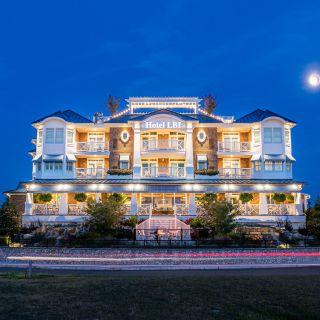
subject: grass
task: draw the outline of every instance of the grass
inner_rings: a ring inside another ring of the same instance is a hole
[[[313,275],[233,275],[212,275],[208,274],[185,276],[177,274],[169,276],[163,274],[144,276],[131,275],[119,276],[53,276],[37,275],[32,279],[25,279],[23,273],[11,273],[0,275],[0,319],[129,319],[186,319],[241,319],[245,320],[258,319],[278,320],[283,319],[320,319],[320,297],[319,293],[320,277]]]

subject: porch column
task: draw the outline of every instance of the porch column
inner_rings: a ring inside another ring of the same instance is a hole
[[[136,215],[137,213],[137,194],[133,193],[131,197],[131,214]]]
[[[134,141],[133,145],[134,149],[133,162],[133,179],[135,179],[140,178],[141,166],[141,145],[140,136],[141,132],[140,127],[140,123],[135,123],[134,126]]]
[[[297,194],[296,192],[294,196],[295,200],[294,202],[295,204],[295,213],[298,215],[303,213],[302,210],[301,194],[299,191]]]
[[[195,193],[190,193],[189,196],[189,203],[188,214],[191,215],[195,215],[197,214],[196,209],[195,197]]]
[[[59,210],[59,214],[65,215],[63,214],[68,214],[68,197],[67,193],[60,193],[58,199]]]
[[[25,214],[28,215],[32,215],[32,210],[33,198],[33,194],[31,193],[26,193],[25,211]]]
[[[265,193],[259,193],[259,202],[260,204],[259,209],[259,213],[260,215],[264,214],[268,214],[268,209],[267,198]]]
[[[186,148],[186,177],[194,179],[194,172],[193,153],[193,126],[192,122],[187,122],[186,139],[185,150]]]

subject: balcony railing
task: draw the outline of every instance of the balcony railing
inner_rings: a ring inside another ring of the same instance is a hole
[[[43,215],[56,215],[60,213],[59,205],[55,204],[32,204],[32,214]]]
[[[258,204],[242,203],[244,204],[239,204],[235,207],[239,210],[240,215],[259,215],[260,211],[260,205]]]
[[[296,213],[296,208],[295,204],[268,204],[268,214],[271,215],[295,215]]]
[[[218,152],[232,153],[233,152],[239,153],[240,152],[250,152],[251,150],[251,143],[249,142],[219,142],[218,145]]]
[[[172,207],[168,207],[163,210],[163,212],[169,211],[168,212],[168,213],[173,211],[174,214],[178,216],[187,215],[189,214],[188,210],[188,206],[187,206],[183,204],[176,204]],[[152,213],[152,211],[156,211],[157,208],[160,212],[161,210],[161,208],[152,207],[154,206],[151,204],[143,204],[139,206],[138,207],[138,215],[151,215]]]
[[[172,167],[167,166],[169,167],[154,167],[142,168],[142,177],[145,178],[165,177],[169,177],[180,178],[185,177],[186,173],[185,171],[185,167]]]
[[[76,174],[76,178],[79,179],[101,179],[106,177],[106,175],[107,169],[103,168],[76,168],[75,172]]]
[[[184,140],[176,139],[162,139],[154,140],[148,139],[150,140],[143,140],[142,143],[142,151],[146,152],[157,151],[185,151],[185,144]]]
[[[86,209],[87,211],[87,204],[85,203],[81,203],[83,204],[68,204],[68,214],[75,215],[85,215],[87,214]]]
[[[250,179],[252,175],[252,171],[251,168],[221,168],[219,169],[218,169],[220,177],[220,178],[225,179]]]
[[[77,152],[83,152],[81,153],[90,152],[98,152],[96,153],[102,152],[100,153],[104,152],[109,151],[109,148],[107,143],[103,142],[77,142]]]

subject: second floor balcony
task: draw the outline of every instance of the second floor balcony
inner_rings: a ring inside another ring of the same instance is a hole
[[[103,179],[105,178],[107,173],[107,169],[105,168],[76,168],[75,173],[76,178],[79,179]]]
[[[144,152],[152,152],[157,151],[164,152],[181,152],[185,151],[185,141],[182,139],[146,139],[142,140],[142,146],[141,151]]]
[[[223,142],[218,142],[218,152],[223,153],[250,153],[251,151],[251,143],[249,142],[229,141],[221,141]]]
[[[252,178],[252,169],[250,168],[221,168],[217,170],[219,171],[219,177],[222,179],[248,179]]]
[[[142,167],[141,176],[144,178],[183,178],[186,176],[186,172],[185,167],[169,166],[153,166],[151,167]]]
[[[78,153],[96,153],[100,154],[105,153],[109,153],[109,147],[107,143],[105,142],[77,142],[76,149]]]

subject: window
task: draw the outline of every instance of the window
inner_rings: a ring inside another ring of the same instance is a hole
[[[264,128],[264,143],[272,143],[272,128]]]
[[[272,161],[265,161],[264,165],[265,167],[265,171],[272,171],[273,169],[273,165]]]
[[[45,141],[46,144],[53,144],[54,142],[54,128],[46,128],[46,132]]]
[[[43,131],[44,130],[40,129],[38,131],[38,144],[41,145],[43,140]]]
[[[290,172],[292,168],[292,166],[291,162],[286,162],[286,171]]]
[[[55,131],[55,143],[58,144],[62,144],[64,141],[64,129],[62,128],[56,128]]]
[[[280,128],[273,128],[273,143],[282,143],[282,129]]]
[[[274,164],[274,170],[277,171],[282,171],[283,169],[283,165],[282,161],[275,161]]]
[[[255,161],[254,163],[254,167],[255,171],[261,171],[261,162],[259,161]]]
[[[68,144],[72,144],[74,141],[74,130],[68,130],[67,133],[67,142]]]
[[[129,161],[123,160],[121,160],[120,163],[120,169],[129,169]]]
[[[73,162],[67,161],[66,164],[66,171],[71,172],[73,171]]]
[[[261,134],[260,128],[258,129],[254,129],[253,132],[253,140],[255,144],[260,144],[261,142],[260,136]]]
[[[282,143],[282,128],[264,128],[264,143]]]
[[[290,130],[289,128],[285,128],[284,133],[285,139],[285,143],[286,145],[290,145]]]
[[[202,170],[207,169],[208,165],[207,167],[207,161],[200,160],[202,161],[198,161],[197,164],[197,168],[198,170]]]
[[[58,171],[62,170],[62,162],[61,162],[47,161],[49,162],[45,162],[45,170],[48,171]]]
[[[41,171],[42,169],[42,163],[41,162],[37,162],[36,165],[36,169],[37,171]]]

